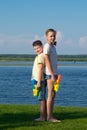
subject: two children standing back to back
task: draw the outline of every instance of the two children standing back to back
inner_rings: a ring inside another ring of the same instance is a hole
[[[42,104],[44,105],[40,105],[40,109],[41,107],[43,111],[42,112],[43,117],[38,118],[37,120],[47,120],[53,122],[59,122],[61,121],[53,117],[53,112],[54,100],[55,96],[54,87],[53,87],[57,77],[58,76],[57,71],[57,56],[55,43],[57,42],[55,42],[56,36],[56,31],[53,29],[48,29],[46,32],[46,36],[47,42],[44,46],[44,49],[42,49],[41,53],[43,52],[42,56],[43,55],[44,56],[43,60],[44,58],[44,63],[45,63],[43,68],[44,70],[45,79],[47,83],[48,95],[47,94],[48,98],[47,96],[47,101],[46,103],[46,98],[43,99],[43,103]],[[38,72],[37,79],[37,86],[38,88],[38,79],[40,78],[40,75]],[[46,91],[45,85],[44,83],[44,87],[45,89],[43,90],[45,94]],[[41,84],[39,82],[39,87],[42,88]],[[39,63],[38,67],[39,67],[39,70],[40,68],[39,65],[41,65],[41,63]],[[35,51],[36,52],[37,54],[37,51]],[[33,49],[35,50],[35,48]],[[39,81],[41,81],[40,79]],[[47,95],[43,95],[45,96]]]

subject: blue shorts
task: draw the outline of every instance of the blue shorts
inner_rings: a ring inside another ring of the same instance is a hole
[[[46,90],[45,81],[41,81],[41,85],[39,89],[38,96],[37,97],[39,101],[41,100],[45,100],[46,98]],[[34,84],[38,83],[37,82],[36,80],[33,80],[32,85],[33,88]]]

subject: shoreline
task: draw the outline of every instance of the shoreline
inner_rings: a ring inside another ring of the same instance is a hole
[[[36,55],[32,54],[0,54],[0,62],[5,61],[34,61],[34,59]],[[58,55],[57,57],[58,61],[65,61],[78,62],[76,61],[83,62],[87,62],[87,54],[82,54],[84,55]]]
[[[21,61],[10,61],[2,60],[4,61],[0,61],[0,66],[32,66],[33,65],[33,61],[23,61],[25,60]],[[87,66],[87,61],[75,61],[77,62],[71,61],[58,61],[58,66]]]

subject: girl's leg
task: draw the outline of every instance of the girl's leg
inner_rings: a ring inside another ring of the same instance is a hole
[[[53,117],[53,111],[54,101],[55,93],[53,89],[53,81],[50,79],[48,79],[47,82],[48,92],[47,105],[47,120],[53,122],[61,122],[61,121]]]
[[[47,105],[47,116],[48,120],[52,118],[53,114],[53,110],[54,98],[54,94],[53,85],[53,81],[50,79],[48,79],[47,82],[48,92]]]

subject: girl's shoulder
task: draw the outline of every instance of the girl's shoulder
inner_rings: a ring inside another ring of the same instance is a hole
[[[50,46],[47,42],[44,46],[44,48],[50,48]]]

